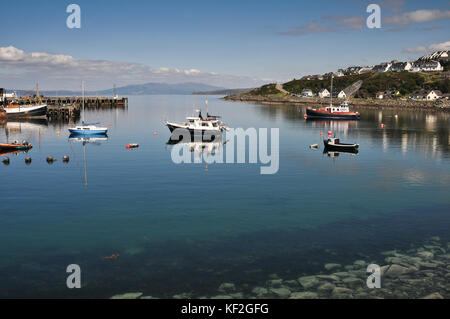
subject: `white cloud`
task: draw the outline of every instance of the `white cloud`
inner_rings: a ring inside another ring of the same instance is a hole
[[[437,10],[419,10],[405,13],[397,15],[389,16],[384,19],[384,23],[388,25],[406,25],[418,23],[423,23],[430,22],[443,19],[450,19],[450,10],[446,10],[444,11],[435,9]]]
[[[264,84],[262,80],[249,77],[219,74],[212,72],[203,72],[197,69],[170,69],[165,67],[153,68],[142,64],[126,62],[118,62],[99,60],[77,59],[71,56],[41,52],[26,52],[13,46],[0,47],[0,71],[0,87],[14,87],[18,88],[31,86],[33,82],[39,80],[43,87],[62,89],[69,89],[74,86],[78,87],[80,79],[84,79],[92,85],[91,89],[101,89],[111,87],[114,82],[118,85],[140,84],[150,82],[174,83],[187,82],[197,82],[230,88],[258,86]]]
[[[405,48],[404,51],[408,53],[425,53],[439,51],[443,51],[450,50],[450,41],[449,41],[441,43],[433,44],[432,44],[427,47],[425,46],[420,46],[413,48]]]

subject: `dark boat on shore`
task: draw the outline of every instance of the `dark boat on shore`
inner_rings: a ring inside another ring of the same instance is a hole
[[[324,141],[325,150],[326,152],[330,151],[334,151],[352,153],[357,153],[359,150],[359,144],[349,144],[341,143],[339,138],[333,138],[331,137]]]

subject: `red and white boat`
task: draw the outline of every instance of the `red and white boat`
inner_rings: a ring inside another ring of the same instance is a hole
[[[350,112],[347,100],[339,106],[333,106],[332,104],[324,109],[317,109],[307,108],[306,113],[306,119],[327,119],[350,120],[359,120],[361,115],[357,112]]]

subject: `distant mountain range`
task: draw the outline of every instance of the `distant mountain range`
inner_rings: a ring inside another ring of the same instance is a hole
[[[122,87],[118,87],[116,91],[119,96],[138,95],[155,95],[159,94],[164,95],[189,95],[195,92],[203,92],[227,90],[226,88],[209,85],[201,83],[187,82],[185,83],[172,84],[160,83],[150,83],[135,85],[130,85]],[[39,93],[44,96],[80,96],[81,92],[77,90],[71,91],[65,90],[55,91],[57,90],[49,91],[44,90]],[[113,96],[113,88],[107,90],[91,91],[86,91],[85,96]],[[15,90],[17,94],[22,96],[35,94],[35,91]],[[13,90],[5,89],[8,93],[13,92]]]
[[[194,92],[191,94],[198,95],[225,95],[240,94],[247,93],[255,89],[253,88],[246,88],[244,89],[228,89],[209,91],[202,91]]]

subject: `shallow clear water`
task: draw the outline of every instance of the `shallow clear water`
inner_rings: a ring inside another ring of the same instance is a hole
[[[164,120],[182,121],[205,103],[200,96],[148,96],[130,98],[128,110],[87,111],[86,119],[109,125],[109,140],[85,144],[87,183],[84,177],[83,143],[68,139],[68,124],[6,123],[0,128],[0,141],[28,139],[35,146],[28,154],[10,155],[11,165],[0,164],[1,183],[0,192],[0,297],[106,297],[129,291],[140,291],[152,296],[169,297],[177,293],[190,292],[198,296],[213,294],[224,281],[253,287],[272,274],[293,278],[322,269],[326,262],[350,262],[362,255],[373,256],[392,248],[402,248],[433,235],[449,240],[450,218],[450,114],[405,111],[361,109],[361,122],[304,121],[302,107],[232,103],[209,97],[210,113],[222,115],[228,125],[235,128],[280,128],[280,169],[276,175],[260,175],[261,164],[174,164],[171,158],[172,146],[166,145],[171,133],[163,124]],[[309,149],[309,144],[322,143],[320,133],[331,130],[344,141],[360,143],[359,155],[341,154],[337,158]],[[82,270],[82,290],[66,289],[66,266],[79,263]],[[126,150],[125,145],[134,142],[141,144],[137,150]],[[48,154],[58,159],[52,166],[45,161]],[[31,156],[33,161],[28,167],[24,162],[25,156]],[[65,165],[61,160],[65,154],[71,161]]]

